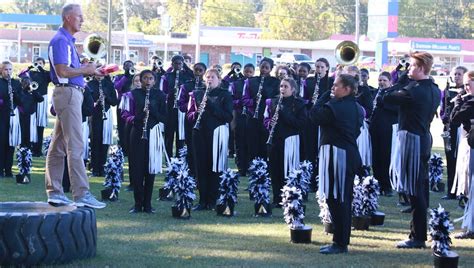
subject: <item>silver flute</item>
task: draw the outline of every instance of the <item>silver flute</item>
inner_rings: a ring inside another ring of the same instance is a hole
[[[320,74],[318,73],[316,73],[316,81],[314,91],[312,97],[312,103],[315,104],[319,96],[319,86],[321,78]]]
[[[7,78],[8,84],[8,91],[10,102],[10,116],[15,116],[14,109],[14,95],[12,86],[11,81],[11,77],[9,74]]]
[[[175,82],[174,87],[175,92],[174,93],[174,107],[172,107],[178,109],[179,86],[179,81],[180,69],[176,70]]]
[[[210,91],[209,86],[206,90],[202,100],[198,108],[198,116],[195,124],[193,128],[193,129],[198,130],[200,130],[200,123],[202,116],[203,112],[204,113],[207,103],[208,95]]]
[[[262,76],[261,79],[258,90],[256,97],[257,98],[255,110],[253,118],[258,119],[259,115],[259,108],[261,101],[262,97],[262,93],[264,81],[265,76]]]
[[[150,93],[151,87],[147,86],[146,89],[146,93],[144,106],[143,110],[145,114],[145,116],[143,122],[142,136],[141,139],[146,140],[148,140],[147,130],[148,126],[149,114],[150,96]]]
[[[270,130],[268,139],[266,143],[268,145],[272,145],[273,143],[273,137],[278,120],[279,116],[279,112],[281,105],[283,97],[284,96],[280,94],[277,105],[275,109],[275,112],[272,117],[270,124]]]

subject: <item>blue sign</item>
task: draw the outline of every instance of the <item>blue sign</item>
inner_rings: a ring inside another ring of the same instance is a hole
[[[150,40],[140,39],[129,39],[128,41],[128,45],[133,45],[144,46],[148,46],[153,44],[154,43]]]
[[[429,42],[425,42],[411,41],[411,48],[417,50],[432,50],[443,51],[460,52],[461,50],[461,44],[459,43],[445,43]]]

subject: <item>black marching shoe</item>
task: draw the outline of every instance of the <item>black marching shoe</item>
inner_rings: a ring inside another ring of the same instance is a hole
[[[399,211],[402,213],[411,213],[412,212],[412,208],[410,207],[406,207],[408,208],[402,209]]]
[[[465,232],[458,233],[454,235],[454,238],[459,239],[474,239],[474,232],[465,231]]]
[[[192,211],[199,211],[206,210],[207,206],[206,208],[206,205],[200,204],[197,205],[192,208]]]
[[[421,248],[426,248],[426,245],[424,241],[421,241],[410,239],[399,242],[396,246],[398,248],[407,249],[416,248],[423,249]]]
[[[334,243],[331,245],[324,246],[320,248],[320,253],[323,254],[336,254],[347,253],[348,251],[348,250],[347,246],[341,246],[335,243]]]
[[[143,210],[141,208],[133,207],[129,210],[130,215],[131,214],[133,214],[143,212]]]
[[[148,214],[154,214],[156,213],[156,209],[151,207],[149,208],[144,208],[143,211],[144,212]]]
[[[456,198],[456,196],[451,194],[448,194],[444,196],[440,199],[445,200],[455,200]]]

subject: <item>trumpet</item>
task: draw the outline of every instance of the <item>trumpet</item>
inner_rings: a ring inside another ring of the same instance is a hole
[[[30,90],[33,91],[38,89],[39,87],[39,86],[38,82],[34,81],[30,84]]]
[[[281,93],[280,96],[278,100],[277,106],[276,106],[274,115],[272,117],[270,124],[271,128],[270,130],[268,139],[266,143],[268,145],[272,145],[273,143],[273,137],[278,120],[279,116],[279,112],[281,105],[283,97],[283,96]]]
[[[102,120],[107,120],[107,114],[105,108],[105,96],[104,91],[102,85],[102,79],[100,79],[99,81],[98,79],[99,87],[99,101],[102,107]]]
[[[261,76],[261,80],[259,86],[257,94],[257,98],[255,110],[253,118],[258,119],[259,113],[259,107],[261,102],[262,96],[263,98],[262,94],[264,81],[265,76]]]
[[[174,87],[175,92],[174,93],[174,104],[173,108],[177,109],[178,107],[179,89],[179,83],[180,69],[176,70],[175,82]]]
[[[158,69],[163,67],[163,62],[159,59],[157,59],[153,61],[153,65],[155,68],[159,68]]]
[[[132,67],[132,68],[129,69],[129,73],[132,77],[133,76],[136,74],[136,69]]]
[[[210,90],[209,87],[208,87],[205,92],[204,96],[198,108],[198,117],[194,126],[193,129],[198,130],[200,130],[200,123],[202,116],[203,112],[204,113],[207,103],[208,95]]]
[[[241,73],[241,69],[239,67],[235,67],[237,68],[234,68],[234,72],[237,74]]]
[[[146,91],[145,101],[143,110],[145,114],[145,115],[143,123],[142,135],[141,139],[146,140],[148,140],[147,130],[148,126],[149,114],[150,96],[150,90],[151,88],[147,86]]]
[[[84,78],[84,79],[86,83],[91,82],[94,78],[91,76],[87,76],[85,77]]]
[[[8,91],[10,102],[10,116],[15,116],[14,109],[14,96],[13,89],[11,83],[11,77],[9,74],[7,78],[8,82]]]
[[[321,75],[318,73],[316,73],[316,81],[314,90],[312,98],[312,103],[315,104],[319,96],[319,86],[321,78]]]

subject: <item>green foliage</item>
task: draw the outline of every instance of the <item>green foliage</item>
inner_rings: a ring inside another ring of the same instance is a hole
[[[331,13],[328,10],[321,12],[324,8],[324,2],[316,0],[278,0],[266,3],[260,17],[260,26],[266,30],[263,34],[263,38],[272,39],[301,40],[316,40],[326,38],[338,29],[337,18]]]
[[[441,38],[465,38],[467,39],[474,38],[474,32],[472,31],[474,12],[474,2],[467,0],[436,0],[430,1],[406,0],[400,2],[399,11],[399,34],[403,36]]]
[[[245,27],[254,27],[256,7],[248,2],[244,1],[226,0],[206,0],[203,7],[202,16],[202,24],[208,26],[222,26]]]
[[[84,16],[84,23],[82,27],[82,31],[87,32],[107,32],[108,16],[108,0],[95,0],[90,2],[86,5],[82,5],[83,12]],[[122,7],[122,0],[112,0],[112,30],[123,30]]]

